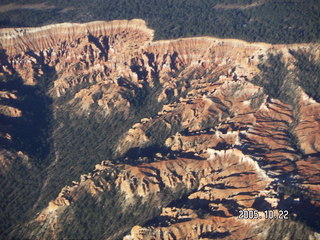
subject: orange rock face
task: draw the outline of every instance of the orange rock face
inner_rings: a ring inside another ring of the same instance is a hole
[[[3,52],[0,73],[4,76],[18,73],[26,85],[36,85],[39,77],[45,75],[46,69],[51,68],[57,74],[48,94],[54,99],[63,99],[71,89],[80,88],[65,104],[74,106],[74,114],[81,116],[90,115],[94,105],[102,118],[120,111],[128,116],[144,88],[158,89],[154,99],[162,108],[156,115],[148,118],[144,116],[119,138],[115,146],[115,155],[122,157],[132,149],[142,149],[158,144],[166,148],[166,152],[156,152],[145,161],[141,158],[136,164],[122,162],[115,164],[105,161],[97,165],[91,174],[81,176],[80,181],[62,189],[58,197],[50,202],[31,223],[39,224],[39,229],[32,229],[30,237],[44,231],[48,238],[59,238],[59,231],[65,223],[62,219],[66,211],[87,195],[99,200],[104,193],[115,189],[125,197],[125,205],[133,204],[140,196],[144,204],[151,197],[168,190],[175,192],[184,189],[186,193],[183,199],[185,205],[172,202],[170,206],[159,204],[163,212],[150,224],[132,226],[131,232],[123,239],[208,239],[212,238],[233,239],[266,239],[265,230],[271,226],[266,218],[250,219],[238,219],[240,209],[256,210],[262,215],[264,210],[283,209],[285,192],[278,190],[284,186],[301,189],[312,197],[312,206],[319,205],[320,104],[309,97],[300,88],[296,91],[300,111],[293,105],[268,97],[261,86],[254,85],[252,79],[260,73],[258,64],[266,60],[268,53],[282,53],[289,67],[295,62],[288,49],[309,51],[319,57],[319,51],[314,51],[313,44],[287,45],[273,45],[262,43],[250,43],[238,40],[205,37],[159,41],[153,41],[153,31],[145,26],[145,22],[140,20],[127,21],[97,22],[82,24],[58,24],[38,28],[16,29],[4,29],[0,31],[0,41]],[[1,104],[0,109],[1,114],[20,117],[20,110]],[[0,158],[1,168],[5,170],[9,166],[7,158]],[[14,97],[13,93],[5,92],[3,96]],[[82,89],[82,84],[89,85]]]

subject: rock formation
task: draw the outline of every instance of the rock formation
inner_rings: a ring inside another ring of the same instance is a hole
[[[115,144],[114,155],[120,159],[133,149],[140,149],[160,145],[167,149],[141,159],[134,164],[123,159],[115,163],[104,161],[96,166],[90,174],[81,176],[79,181],[63,188],[57,198],[53,200],[35,217],[24,225],[30,237],[60,238],[62,226],[68,223],[64,215],[86,195],[98,199],[107,192],[114,190],[124,195],[125,200],[124,209],[141,197],[143,205],[152,198],[161,209],[161,214],[148,224],[134,226],[124,239],[208,239],[212,238],[231,239],[265,239],[267,230],[273,225],[267,219],[238,219],[239,209],[258,210],[263,217],[263,210],[278,210],[286,207],[284,197],[287,193],[278,189],[289,187],[299,189],[313,199],[310,204],[314,207],[319,206],[320,104],[306,94],[300,86],[296,90],[296,105],[270,97],[254,80],[261,72],[259,65],[267,60],[269,54],[281,54],[288,69],[294,69],[296,59],[289,51],[300,51],[309,53],[320,59],[319,44],[274,45],[263,43],[250,43],[239,40],[206,37],[153,41],[153,31],[141,20],[119,21],[78,24],[65,23],[34,28],[0,30],[1,56],[0,75],[4,77],[18,74],[25,85],[38,86],[49,71],[54,72],[54,81],[47,93],[53,100],[64,104],[53,104],[54,117],[62,107],[68,106],[80,118],[98,112],[103,119],[119,111],[125,116],[132,114],[131,109],[140,105],[139,101],[149,94],[153,97],[152,103],[160,105],[159,111],[151,117],[139,116],[140,120],[120,136]],[[24,116],[20,109],[1,103],[0,114],[15,117]],[[168,197],[168,202],[153,198],[165,191],[177,192],[185,189],[185,196],[177,199],[173,196]],[[13,158],[6,150],[1,150],[0,170],[5,172]],[[16,99],[15,93],[7,90],[1,92],[1,99]],[[1,128],[1,139],[11,137]],[[319,236],[311,231],[310,238]],[[181,198],[182,203],[173,202]],[[115,237],[122,236],[128,229]],[[73,90],[75,94],[67,96]],[[104,236],[106,240],[113,236]]]

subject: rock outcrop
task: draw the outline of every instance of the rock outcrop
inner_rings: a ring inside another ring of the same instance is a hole
[[[125,157],[122,162],[114,163],[106,161],[96,165],[92,173],[81,176],[79,181],[63,188],[58,196],[27,225],[30,237],[39,236],[58,239],[62,226],[75,216],[63,216],[86,195],[98,199],[107,192],[115,190],[124,195],[126,208],[141,198],[143,204],[153,198],[163,212],[151,222],[142,226],[132,226],[131,232],[123,239],[207,239],[212,238],[233,239],[265,239],[265,226],[271,226],[266,218],[250,219],[238,219],[240,209],[256,210],[263,216],[263,210],[277,210],[291,206],[284,199],[287,193],[280,188],[294,188],[311,197],[313,207],[319,206],[320,104],[307,95],[300,86],[296,91],[297,106],[271,97],[253,79],[262,72],[258,65],[267,60],[269,54],[281,53],[288,69],[294,69],[295,58],[289,51],[296,50],[307,52],[319,58],[319,44],[274,45],[263,43],[250,43],[238,40],[203,37],[158,41],[153,41],[153,31],[141,20],[119,21],[78,24],[66,23],[34,28],[0,30],[0,41],[2,50],[0,70],[1,76],[20,75],[24,85],[39,85],[49,71],[54,80],[47,94],[58,103],[52,107],[55,115],[63,106],[69,106],[78,117],[89,116],[95,110],[103,119],[119,111],[126,116],[132,114],[131,109],[139,105],[148,94],[153,101],[143,103],[159,105],[160,111],[148,118],[142,114],[140,120],[121,136],[115,144],[115,157]],[[156,144],[166,149],[138,159],[130,159],[130,150],[137,149],[138,153]],[[167,202],[153,197],[165,191],[177,192],[183,189],[186,193],[180,204],[176,196],[168,196]],[[20,118],[23,113],[18,108],[0,104],[0,114]],[[1,152],[0,170],[5,171],[10,164],[11,154]],[[1,93],[1,98],[15,98],[14,93],[7,91]]]

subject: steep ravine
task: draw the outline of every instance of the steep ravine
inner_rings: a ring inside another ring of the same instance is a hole
[[[311,239],[317,239],[319,200],[320,105],[306,86],[302,84],[304,74],[300,56],[311,56],[309,66],[319,60],[319,44],[272,45],[263,43],[250,43],[238,40],[204,37],[158,41],[153,41],[153,31],[141,20],[119,21],[78,24],[67,23],[27,29],[0,29],[0,40],[2,52],[0,70],[2,85],[11,84],[19,80],[23,89],[42,89],[27,106],[29,110],[24,110],[21,105],[9,105],[17,100],[29,99],[29,92],[23,93],[16,89],[1,88],[1,115],[28,120],[36,136],[43,136],[44,143],[32,141],[35,153],[47,153],[34,159],[33,153],[19,145],[15,149],[8,146],[18,140],[19,135],[30,129],[27,125],[1,127],[1,141],[9,145],[4,145],[0,160],[3,179],[19,170],[14,166],[27,166],[29,175],[40,178],[38,184],[32,187],[33,198],[26,205],[24,219],[4,227],[10,238],[53,239],[69,238],[124,239],[267,239],[282,236],[291,238],[290,232],[280,231],[274,236],[275,222],[263,219],[247,220],[237,218],[240,209],[250,209],[259,211],[289,209],[290,219],[284,226],[297,226],[305,231]],[[16,191],[31,189],[29,185],[17,185]],[[23,198],[19,197],[17,206],[23,205]],[[299,70],[299,79],[292,77]],[[27,158],[36,160],[26,163]],[[20,142],[28,143],[28,138]]]

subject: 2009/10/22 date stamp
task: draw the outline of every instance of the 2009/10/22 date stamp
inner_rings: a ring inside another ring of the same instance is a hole
[[[262,212],[260,212],[256,210],[240,210],[237,218],[240,219],[289,219],[289,211],[287,210],[266,210]]]

